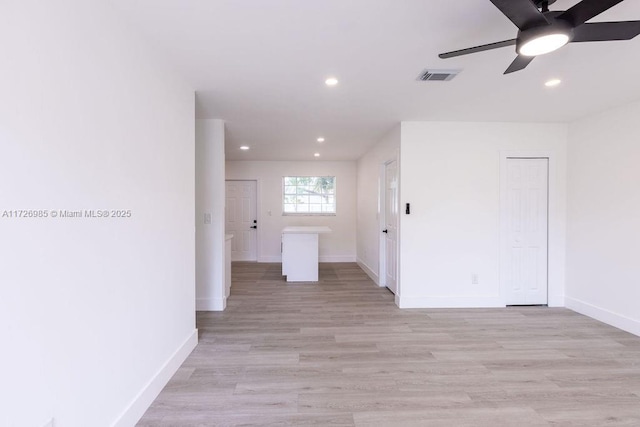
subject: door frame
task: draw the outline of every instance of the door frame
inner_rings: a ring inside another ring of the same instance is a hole
[[[232,181],[256,181],[256,218],[258,227],[256,230],[256,261],[246,261],[249,262],[260,262],[260,255],[261,227],[261,223],[263,223],[260,206],[261,206],[261,193],[260,180],[256,178],[232,178],[228,179],[225,179],[225,205],[224,209],[226,213],[226,183]]]
[[[386,247],[385,238],[382,232],[386,224],[385,212],[386,200],[386,166],[392,162],[396,161],[398,189],[397,192],[398,205],[400,205],[401,195],[400,166],[399,157],[397,153],[394,157],[388,159],[380,163],[379,168],[379,176],[378,185],[379,189],[378,206],[378,230],[377,228],[379,248],[378,283],[379,287],[386,287]],[[398,217],[396,223],[396,287],[395,302],[398,306],[401,293],[400,266],[400,217],[401,215],[400,206],[398,206]]]
[[[528,159],[548,159],[547,200],[547,306],[552,307],[564,307],[564,266],[565,254],[564,250],[565,240],[565,209],[562,199],[565,191],[559,191],[558,155],[555,151],[547,150],[510,150],[500,152],[500,168],[499,185],[500,191],[499,202],[498,271],[500,300],[502,305],[506,307],[507,295],[506,283],[507,245],[507,163],[509,158]]]

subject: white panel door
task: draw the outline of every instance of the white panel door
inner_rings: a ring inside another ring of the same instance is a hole
[[[547,290],[548,232],[548,159],[533,158],[527,159],[507,158],[506,209],[506,259],[505,272],[507,305],[530,305],[547,304],[548,300]]]
[[[385,256],[384,260],[385,264],[385,285],[395,294],[397,294],[397,235],[398,213],[398,173],[396,160],[385,164],[385,185],[384,189],[385,193],[384,220],[384,248]]]
[[[232,240],[231,257],[232,261],[257,261],[257,211],[256,206],[257,182],[250,180],[245,181],[235,180],[231,181],[226,181],[226,223],[225,225],[226,233],[235,236]]]

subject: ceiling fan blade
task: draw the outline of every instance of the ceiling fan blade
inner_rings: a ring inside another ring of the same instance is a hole
[[[568,21],[574,27],[580,26],[590,19],[596,16],[623,1],[624,0],[583,0],[563,13],[558,16],[558,19],[562,19]]]
[[[528,66],[531,61],[536,57],[532,56],[528,56],[518,55],[504,73],[507,74],[515,72],[523,69]]]
[[[490,0],[505,16],[515,24],[518,29],[522,30],[536,26],[541,26],[549,23],[542,13],[538,9],[536,5],[530,0]]]
[[[573,42],[609,41],[612,40],[629,40],[640,34],[640,21],[624,21],[620,22],[612,22],[590,23],[584,24],[574,29],[574,33]]]
[[[502,41],[463,49],[450,52],[439,54],[439,57],[443,59],[450,58],[473,53],[489,50],[495,49],[503,47],[515,45],[516,43],[516,39],[512,39],[508,40]]]

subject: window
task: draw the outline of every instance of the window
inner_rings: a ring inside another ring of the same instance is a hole
[[[316,214],[335,215],[336,209],[335,177],[331,176],[320,177],[306,176],[290,177],[283,177],[283,211],[284,215],[293,214],[312,215]]]

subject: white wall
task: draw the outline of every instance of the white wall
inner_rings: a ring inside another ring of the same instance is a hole
[[[380,173],[384,163],[390,160],[399,160],[400,140],[400,123],[388,132],[368,151],[357,161],[357,262],[369,275],[379,285],[379,263],[380,253],[379,248],[381,232],[380,223]]]
[[[500,160],[507,152],[511,155],[540,153],[550,155],[549,256],[549,305],[562,305],[564,301],[566,166],[566,125],[557,124],[476,123],[403,122],[401,132],[401,214],[400,307],[453,307],[504,306],[504,300],[499,284],[500,231]],[[412,215],[404,215],[404,205],[411,202]],[[478,285],[471,285],[471,273],[479,274]]]
[[[640,103],[637,102],[623,107],[591,116],[571,124],[569,128],[567,274],[567,306],[575,310],[636,334],[640,335],[640,232],[640,145],[637,138],[640,133]]]
[[[324,161],[295,162],[289,161],[227,161],[226,166],[226,180],[238,179],[257,180],[258,184],[258,246],[258,262],[281,262],[280,246],[282,229],[287,226],[327,225],[332,229],[332,233],[320,235],[319,256],[321,262],[355,262],[356,253],[356,161],[338,161],[334,162]],[[336,216],[282,216],[282,176],[336,176],[337,212]]]
[[[224,149],[225,139],[225,125],[223,120],[196,120],[196,306],[197,310],[212,311],[222,311],[226,308],[225,278],[225,157]],[[205,224],[205,214],[210,216],[210,222]]]
[[[65,0],[52,2],[27,0],[2,3],[0,18],[0,95],[0,343],[0,403],[0,426],[43,426],[54,417],[56,426],[66,427],[133,425],[196,342],[194,311],[194,91],[152,57],[151,51],[122,24],[106,2]],[[131,209],[131,218],[1,218],[4,211],[24,209],[52,210]]]

